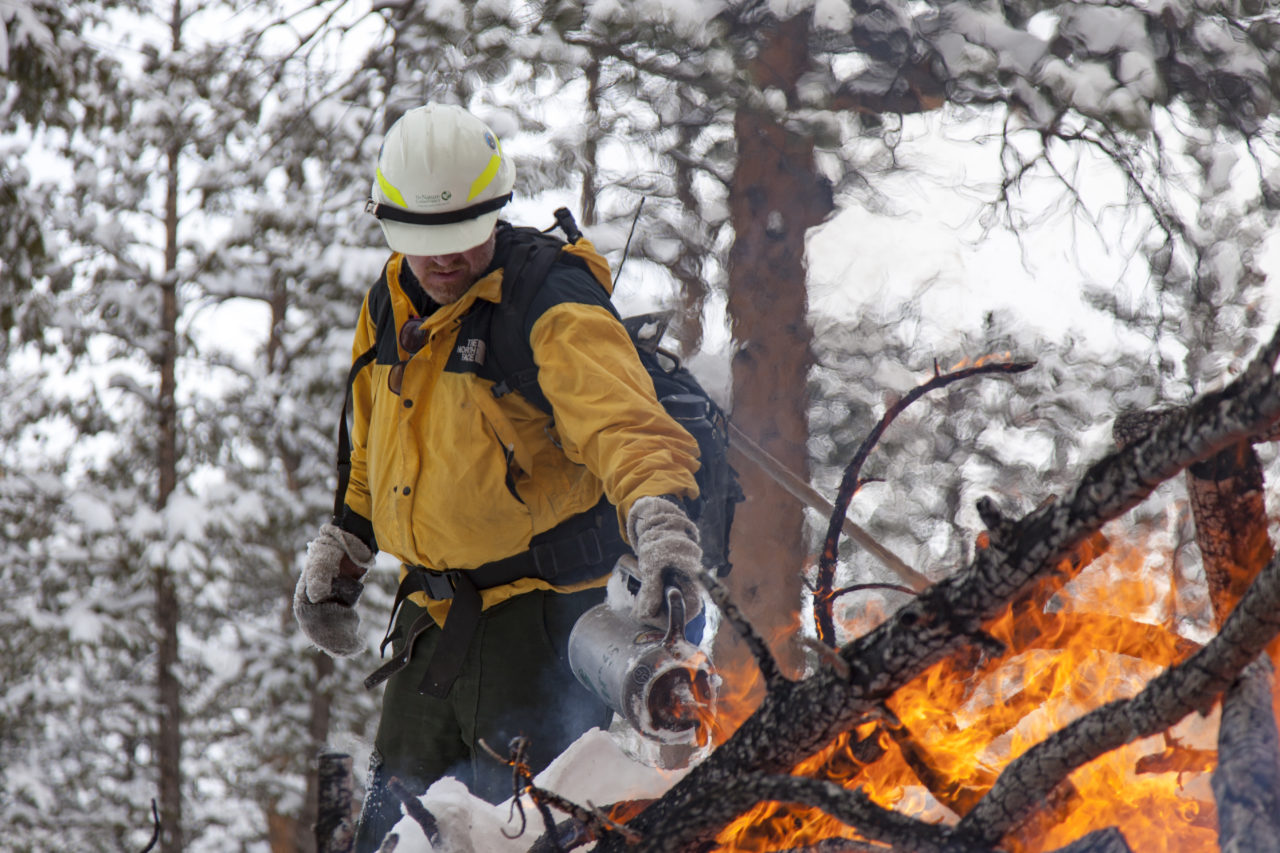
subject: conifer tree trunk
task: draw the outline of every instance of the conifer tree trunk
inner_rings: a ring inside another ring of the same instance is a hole
[[[580,217],[583,225],[589,227],[596,224],[598,218],[596,196],[599,190],[597,176],[598,166],[597,161],[600,135],[601,63],[601,51],[592,48],[589,52],[589,59],[584,69],[584,76],[587,82],[586,111],[585,119],[586,131],[583,152],[582,184],[580,206]]]
[[[735,116],[737,154],[729,201],[735,242],[730,254],[728,309],[737,350],[733,360],[733,422],[802,478],[808,477],[807,438],[807,379],[812,360],[807,305],[804,241],[807,229],[819,223],[832,210],[831,193],[815,173],[813,141],[778,124],[771,114],[744,105]],[[745,499],[735,518],[731,556],[735,567],[728,580],[736,602],[775,647],[774,652],[783,668],[797,673],[803,661],[799,649],[792,644],[798,623],[802,581],[803,511],[794,499],[754,466],[740,465]],[[749,70],[755,86],[782,91],[794,108],[796,82],[811,64],[805,40],[808,22],[804,15],[780,23],[763,43]]]
[[[709,291],[704,275],[703,263],[706,256],[704,245],[701,251],[692,251],[683,246],[670,271],[680,284],[680,312],[677,333],[681,353],[686,356],[696,353],[701,346],[703,337],[702,314]],[[701,207],[694,188],[695,168],[686,161],[677,160],[675,166],[675,192],[682,216],[690,216]],[[691,150],[700,128],[690,122],[679,126],[677,148],[682,151]]]
[[[175,581],[170,568],[163,563],[155,567],[153,579],[157,652],[156,656],[157,726],[155,756],[158,770],[161,825],[160,851],[174,853],[183,849],[182,782],[181,758],[182,744],[182,713],[181,686],[177,671],[179,660],[178,628],[180,613]],[[155,356],[159,376],[157,450],[158,473],[157,510],[163,511],[177,484],[177,428],[176,383],[178,298],[176,277],[178,246],[178,167],[181,143],[174,140],[167,153],[165,217],[166,237],[161,313],[160,346]],[[180,4],[175,2],[173,22],[174,48],[179,49]]]
[[[305,791],[301,812],[295,816],[278,812],[278,803],[266,804],[268,825],[281,828],[271,841],[272,849],[281,853],[314,853],[316,846],[314,826],[317,819],[320,782],[318,764],[312,759],[327,748],[332,717],[334,660],[326,653],[315,648],[308,656],[314,669],[308,702]],[[287,325],[287,313],[290,302],[289,286],[282,275],[272,278],[269,305],[271,313],[270,329],[265,349],[267,372],[275,374],[286,374],[292,369],[283,337]],[[284,440],[277,440],[275,449],[282,465],[291,499],[301,504],[303,487],[298,473],[301,461],[297,451],[289,448]],[[288,631],[294,620],[292,605],[292,584],[286,583],[281,618],[282,630]],[[278,551],[281,574],[292,581],[294,554],[286,547]]]

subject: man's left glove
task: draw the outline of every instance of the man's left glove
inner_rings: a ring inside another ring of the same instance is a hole
[[[684,597],[687,619],[691,619],[701,611],[701,588],[695,576],[704,570],[697,526],[678,503],[665,497],[642,497],[634,503],[628,515],[627,526],[628,537],[637,559],[640,588],[635,600],[634,615],[641,619],[653,619],[661,613],[665,603],[665,587],[676,586]]]
[[[295,617],[306,636],[319,647],[333,656],[344,657],[354,656],[364,649],[365,643],[359,630],[360,620],[354,606],[363,587],[359,580],[374,564],[374,552],[358,537],[329,522],[320,527],[319,535],[309,543],[305,565],[295,590],[293,605]]]

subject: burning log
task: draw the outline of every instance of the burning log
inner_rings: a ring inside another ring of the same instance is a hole
[[[827,781],[786,774],[839,736],[887,714],[883,703],[929,667],[976,645],[995,653],[1007,647],[988,633],[987,625],[1052,571],[1062,572],[1071,554],[1108,522],[1140,503],[1162,482],[1280,422],[1280,381],[1274,373],[1280,344],[1279,332],[1233,384],[1171,414],[1144,436],[1092,466],[1072,493],[1015,521],[999,519],[987,547],[967,567],[923,591],[874,630],[845,644],[837,651],[842,666],[828,665],[798,683],[783,677],[763,641],[749,642],[765,676],[766,694],[759,708],[735,733],[671,790],[627,824],[643,841],[631,847],[616,833],[600,839],[598,851],[669,851],[700,849],[745,808],[764,800],[804,803],[819,808],[856,828],[866,840],[919,851],[990,850],[1044,803],[1070,770],[1094,756],[1146,734],[1161,733],[1191,711],[1207,709],[1280,629],[1280,561],[1273,559],[1248,589],[1216,637],[1188,660],[1157,677],[1134,699],[1109,703],[1077,720],[1009,764],[987,795],[952,828],[928,824],[878,806],[865,794]],[[1103,833],[1088,843],[1118,850],[1113,834]],[[753,634],[739,617],[725,616],[745,637]]]
[[[1186,477],[1187,490],[1196,526],[1196,542],[1201,552],[1212,605],[1217,622],[1221,622],[1239,600],[1244,590],[1274,553],[1268,534],[1264,500],[1262,467],[1253,445],[1254,440],[1274,440],[1274,424],[1261,435],[1244,438],[1207,459],[1189,465]],[[1117,419],[1112,431],[1121,448],[1135,441],[1154,426],[1168,419],[1176,409],[1124,414]]]

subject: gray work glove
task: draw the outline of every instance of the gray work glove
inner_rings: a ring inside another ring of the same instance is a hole
[[[659,615],[665,605],[665,587],[676,586],[684,597],[687,619],[692,619],[702,610],[701,589],[696,577],[703,570],[702,557],[697,527],[680,505],[664,497],[643,497],[636,501],[628,514],[627,525],[628,538],[637,557],[637,572],[640,589],[635,599],[634,614],[638,619],[653,619]]]
[[[333,656],[349,658],[364,650],[365,641],[359,630],[360,620],[354,605],[363,586],[359,580],[373,565],[374,559],[372,550],[356,536],[330,523],[323,524],[316,538],[308,544],[306,561],[294,593],[293,608],[296,620],[306,636],[316,645]]]

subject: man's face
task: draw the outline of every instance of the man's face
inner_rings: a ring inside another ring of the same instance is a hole
[[[460,299],[489,265],[493,258],[495,246],[495,234],[491,234],[484,243],[462,252],[443,255],[429,256],[406,255],[405,259],[414,275],[428,295],[438,304],[447,305]]]

